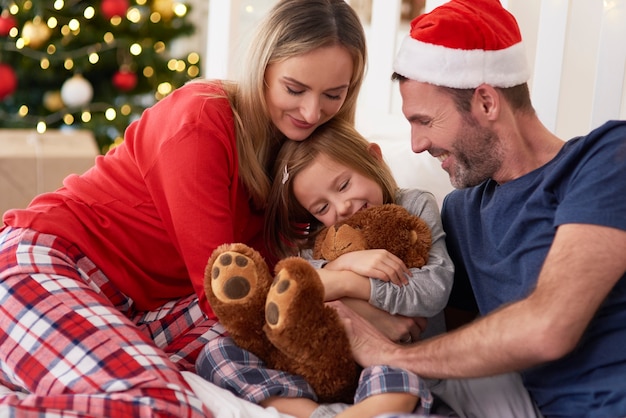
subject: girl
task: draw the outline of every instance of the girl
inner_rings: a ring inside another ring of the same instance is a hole
[[[445,246],[445,238],[436,201],[432,194],[419,190],[399,189],[388,167],[385,163],[379,146],[366,140],[350,124],[335,121],[314,133],[315,140],[297,144],[285,143],[277,157],[274,169],[275,179],[268,206],[267,235],[281,258],[303,250],[305,256],[310,256],[316,230],[332,225],[367,207],[396,202],[427,222],[432,232],[432,244],[428,264],[421,268],[408,271],[399,258],[384,250],[370,250],[348,253],[331,262],[314,261],[325,287],[326,300],[349,298],[365,301],[384,311],[409,317],[432,317],[440,313],[447,301],[451,288],[454,269]],[[415,339],[418,335],[394,335],[391,327],[386,334],[392,339],[403,342]]]
[[[419,269],[407,269],[399,258],[384,250],[368,250],[346,254],[331,262],[313,260],[325,288],[325,301],[340,300],[373,323],[392,340],[407,343],[420,337],[425,324],[415,317],[431,317],[439,321],[430,333],[442,332],[442,311],[447,301],[452,284],[453,266],[445,246],[445,238],[436,201],[432,194],[419,190],[402,190],[398,188],[378,146],[367,141],[349,123],[333,120],[317,130],[307,141],[283,143],[273,170],[274,180],[268,206],[267,235],[280,258],[299,254],[310,257],[316,230],[332,225],[367,207],[396,202],[427,222],[432,232],[432,244],[428,264]],[[268,406],[268,399],[281,411],[300,417],[338,416],[343,417],[371,417],[387,412],[413,412],[420,397],[424,407],[429,407],[430,395],[418,377],[405,371],[386,367],[368,367],[363,371],[353,406],[341,405],[326,405],[313,409],[306,401],[316,399],[309,386],[299,378],[283,372],[267,369],[257,357],[238,348],[230,338],[223,338],[209,343],[198,360],[198,372],[205,377],[249,400]],[[403,324],[390,320],[389,313],[405,316]]]
[[[356,98],[361,85],[366,59],[365,35],[357,15],[343,0],[284,0],[277,3],[254,35],[244,77],[237,82],[212,80],[189,83],[152,107],[127,129],[124,143],[96,160],[95,166],[84,174],[69,176],[60,190],[36,197],[27,208],[7,211],[0,237],[0,383],[17,393],[0,397],[0,406],[12,415],[59,413],[86,416],[212,416],[184,381],[181,370],[193,370],[198,351],[211,339],[222,334],[204,294],[203,277],[206,261],[215,248],[226,242],[245,242],[268,256],[263,237],[264,213],[271,185],[268,175],[276,152],[283,142],[301,141],[334,117],[353,124]]]

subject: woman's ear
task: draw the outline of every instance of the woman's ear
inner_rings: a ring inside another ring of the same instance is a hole
[[[382,151],[380,147],[377,143],[376,143],[371,142],[368,146],[368,152],[373,156],[380,161],[383,161]]]

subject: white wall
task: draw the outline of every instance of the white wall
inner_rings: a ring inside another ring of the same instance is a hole
[[[584,133],[610,119],[626,119],[625,93],[626,35],[626,0],[509,0],[509,8],[519,21],[534,71],[531,85],[534,104],[544,123],[561,137],[567,138]]]
[[[540,117],[549,128],[564,139],[584,133],[608,119],[617,118],[626,119],[626,0],[502,0],[504,5],[518,18],[533,73],[530,83],[534,103]],[[370,64],[359,106],[359,122],[362,129],[369,132],[385,130],[394,134],[408,134],[408,124],[401,122],[400,103],[397,86],[389,86],[390,60],[401,39],[408,31],[408,27],[389,14],[399,12],[399,0],[373,0],[372,25],[367,24]],[[254,23],[271,7],[275,0],[209,0],[207,38],[206,55],[203,60],[207,77],[233,77],[237,64]],[[444,0],[426,0],[427,12]],[[389,100],[381,99],[381,92],[388,92]],[[191,3],[206,4],[206,0],[190,0]],[[394,36],[389,36],[390,31],[395,34],[396,44],[392,46]],[[195,6],[195,10],[202,10],[202,6]]]

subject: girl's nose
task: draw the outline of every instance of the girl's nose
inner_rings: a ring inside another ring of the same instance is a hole
[[[337,213],[338,217],[337,222],[345,220],[353,214],[353,206],[351,200],[347,200],[338,205],[337,209]]]

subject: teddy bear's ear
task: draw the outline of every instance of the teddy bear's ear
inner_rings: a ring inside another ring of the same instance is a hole
[[[322,249],[324,244],[324,240],[327,233],[329,229],[328,227],[324,227],[324,228],[317,232],[317,235],[315,239],[313,250],[313,258],[316,259],[323,259],[322,253]]]
[[[410,232],[411,250],[412,248],[411,254],[407,256],[411,259],[410,264],[414,267],[421,267],[428,263],[429,253],[432,243],[432,233],[429,227],[423,219],[416,217],[413,218],[412,227]]]

